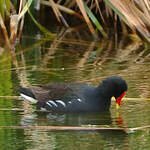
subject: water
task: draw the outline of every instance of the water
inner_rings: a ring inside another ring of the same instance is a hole
[[[146,50],[142,51],[145,47],[141,42],[128,39],[125,37],[117,41],[117,46],[115,40],[101,40],[97,42],[93,42],[90,38],[82,36],[78,40],[69,33],[67,35],[49,39],[43,39],[38,35],[34,38],[25,36],[21,43],[16,49],[15,53],[4,49],[3,44],[1,44],[0,53],[0,96],[12,96],[19,95],[17,88],[20,86],[24,86],[42,84],[46,84],[50,82],[86,82],[96,86],[106,77],[114,75],[121,75],[128,83],[129,89],[126,97],[137,98],[141,97],[146,98],[150,98],[150,69],[149,54]],[[16,98],[8,98],[0,97],[0,150],[17,150],[21,149],[34,150],[58,149],[65,150],[77,150],[81,149],[90,150],[113,149],[111,150],[122,149],[134,149],[138,150],[143,149],[150,149],[149,136],[150,129],[146,128],[142,130],[138,130],[132,133],[128,133],[118,130],[84,131],[80,130],[72,131],[52,131],[43,127],[48,126],[84,126],[112,128],[132,128],[150,125],[150,100],[132,100],[124,101],[118,113],[115,108],[115,103],[113,100],[110,112],[100,113],[73,113],[68,114],[52,113],[43,113],[35,111],[36,107],[25,101],[19,100]],[[44,128],[24,128],[27,126],[41,126]]]

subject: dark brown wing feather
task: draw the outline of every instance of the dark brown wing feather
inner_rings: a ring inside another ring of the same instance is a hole
[[[49,100],[62,100],[66,101],[75,96],[76,96],[78,95],[73,93],[77,93],[81,88],[85,86],[85,84],[78,83],[74,84],[57,83],[55,83],[45,86],[31,86],[30,89],[33,93],[34,94],[36,99],[42,102],[45,102]],[[79,84],[78,85],[78,86],[75,85]]]

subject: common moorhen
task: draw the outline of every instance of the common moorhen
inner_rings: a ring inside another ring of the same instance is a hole
[[[21,96],[31,102],[36,104],[38,108],[42,110],[46,110],[54,112],[68,112],[97,111],[108,111],[110,107],[111,103],[111,97],[115,96],[117,107],[119,107],[122,99],[125,94],[126,94],[127,88],[127,84],[125,80],[118,76],[112,76],[102,81],[102,83],[97,87],[92,86],[84,83],[52,83],[48,85],[44,86],[32,86],[28,88],[20,87],[19,90]]]

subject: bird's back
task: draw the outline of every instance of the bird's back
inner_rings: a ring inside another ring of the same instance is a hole
[[[71,84],[63,83],[54,83],[44,86],[31,86],[30,89],[35,96],[35,98],[42,102],[49,100],[61,100],[65,101],[70,100],[76,98],[80,98],[82,97],[83,99],[85,94],[87,94],[83,92],[87,90],[87,89],[91,90],[95,87],[91,86],[87,85],[88,84],[78,83],[69,83]]]

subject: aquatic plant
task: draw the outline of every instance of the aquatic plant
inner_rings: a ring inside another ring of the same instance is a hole
[[[150,1],[148,0],[139,1],[139,0],[108,0],[91,0],[93,1],[85,0],[71,0],[73,1],[65,0],[56,0],[58,1],[50,0],[48,1],[44,0],[40,0],[40,3],[47,6],[50,6],[53,10],[59,22],[62,22],[67,28],[69,25],[61,13],[62,11],[68,14],[76,16],[86,22],[90,30],[93,35],[97,34],[97,30],[105,37],[109,36],[106,33],[106,28],[110,27],[114,27],[114,31],[116,32],[121,31],[126,33],[128,30],[128,26],[132,32],[132,33],[136,33],[141,36],[149,42],[150,42],[150,38],[149,40],[150,34],[149,30],[150,22],[149,24],[150,12],[149,14],[150,6]]]
[[[150,1],[148,0],[138,1],[140,0],[90,0],[71,0],[73,1],[67,0],[41,0],[37,1],[34,1],[34,5],[36,2],[36,6],[34,6],[38,11],[41,6],[51,7],[58,21],[68,28],[71,26],[64,13],[74,16],[78,19],[86,23],[93,36],[97,38],[99,36],[99,32],[106,39],[111,28],[115,32],[113,33],[117,34],[121,32],[126,33],[131,33],[137,35],[150,42],[150,34],[149,30],[150,22],[149,24],[150,12]],[[21,1],[13,0],[0,0],[0,26],[2,30],[3,34],[8,45],[11,45],[12,50],[13,49],[16,38],[20,39],[23,28],[24,22],[24,17],[28,9],[29,14],[34,22],[38,26],[40,30],[46,34],[51,35],[51,33],[37,22],[33,15],[29,10],[32,0],[19,0]],[[8,22],[10,22],[10,27],[8,27]]]
[[[0,3],[0,24],[3,34],[8,45],[10,49],[14,49],[14,47],[17,37],[19,40],[23,29],[24,21],[24,17],[26,13],[32,2],[32,0],[27,0],[29,1],[24,0],[20,0],[19,4],[19,8],[18,11],[15,7],[16,1],[13,1],[13,3],[9,0],[1,0]],[[8,28],[7,23],[8,22],[10,22],[10,26]]]

